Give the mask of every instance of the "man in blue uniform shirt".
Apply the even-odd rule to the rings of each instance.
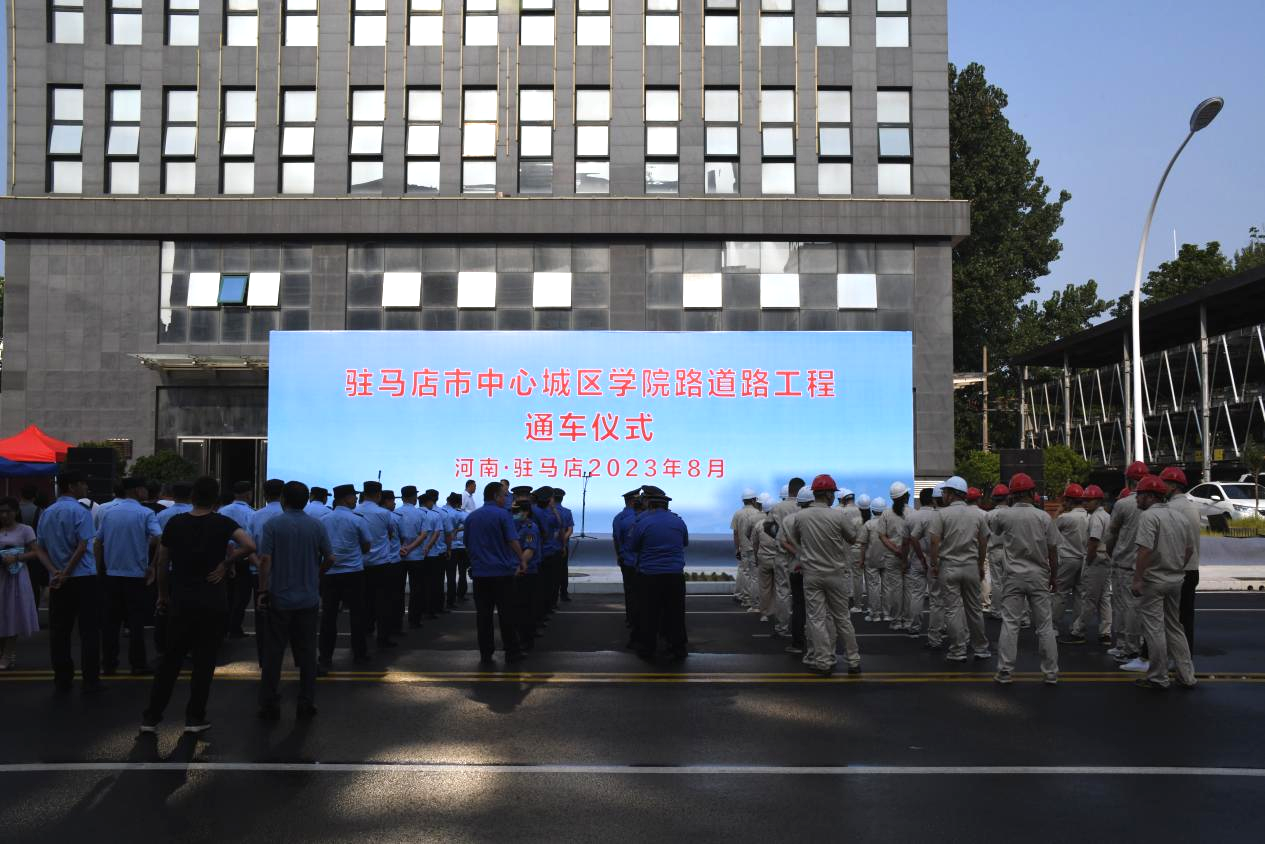
[[[526,564],[526,570],[514,580],[517,626],[521,648],[527,652],[533,648],[538,624],[542,622],[545,594],[539,583],[544,577],[541,570],[543,559],[541,530],[537,521],[533,519],[534,504],[528,496],[516,497],[512,510],[519,541]]]
[[[282,514],[281,497],[286,483],[280,479],[267,479],[263,486],[265,505],[251,515],[248,531],[257,549],[262,539],[264,526],[274,518]],[[250,592],[255,612],[255,641],[258,663],[262,668],[263,662],[262,644],[258,630],[260,615],[258,604],[258,557],[252,554],[248,559]]]
[[[401,556],[402,543],[400,536],[401,518],[397,512],[397,504],[394,490],[383,490],[380,506],[391,513],[396,531],[389,541],[389,553],[392,569],[390,589],[393,605],[391,612],[391,634],[403,636],[405,632],[403,624],[405,613],[405,587],[407,568]]]
[[[624,494],[625,508],[614,517],[612,527],[613,543],[616,560],[621,572],[626,611],[625,623],[631,632],[627,648],[636,648],[638,615],[637,610],[636,563],[627,544],[629,531],[640,513],[643,506],[639,496],[640,490],[636,489]]]
[[[304,513],[316,519],[321,520],[330,515],[331,509],[327,504],[329,496],[329,492],[325,487],[313,486],[310,492],[310,501],[304,506]]]
[[[668,644],[671,658],[682,659],[687,655],[687,640],[685,624],[685,608],[684,549],[688,544],[688,532],[684,521],[666,507],[671,500],[659,487],[642,487],[642,496],[648,508],[634,524],[630,532],[630,543],[636,558],[640,591],[641,618],[638,654],[646,660],[655,657],[658,636],[661,632]]]
[[[58,476],[59,498],[40,515],[37,536],[57,573],[50,578],[49,610],[50,648],[55,687],[59,691],[69,691],[75,670],[70,647],[71,633],[77,623],[79,628],[81,667],[84,689],[94,689],[99,686],[100,648],[100,612],[101,596],[95,559],[90,546],[95,533],[91,513],[77,501],[87,495],[88,485],[82,474],[69,472]]]
[[[428,619],[436,619],[442,613],[447,612],[445,604],[445,575],[449,554],[448,543],[453,527],[452,521],[448,515],[437,508],[438,490],[428,489],[422,494],[421,503],[431,519],[435,536],[429,544],[425,565],[426,600],[425,607]]]
[[[364,518],[354,512],[357,492],[351,483],[335,486],[333,493],[334,508],[322,524],[330,544],[335,563],[321,577],[321,613],[318,658],[318,675],[330,671],[337,634],[337,622],[341,606],[347,606],[350,615],[351,645],[355,664],[363,664],[369,660],[366,642],[369,612],[366,602],[366,576],[363,557],[370,551],[372,536],[369,525]]]
[[[367,605],[370,610],[371,625],[375,630],[377,647],[382,648],[393,648],[398,644],[389,638],[395,627],[392,622],[392,614],[396,607],[395,600],[392,590],[400,567],[399,555],[393,562],[390,555],[390,541],[397,530],[395,521],[390,512],[380,506],[383,488],[379,481],[365,481],[360,501],[355,511],[365,519],[371,534],[370,548],[365,558]]]
[[[425,599],[425,546],[431,538],[431,519],[428,513],[418,505],[418,488],[412,484],[400,489],[403,503],[397,512],[401,544],[400,555],[408,582],[409,592],[407,615],[409,627],[415,629],[420,628]]]
[[[553,505],[553,491],[551,487],[545,486],[532,492],[532,515],[539,528],[542,548],[541,552],[542,558],[539,569],[539,588],[542,593],[543,608],[546,613],[552,613],[556,608],[558,600],[558,584],[561,565],[559,535],[561,528],[561,519]]]
[[[455,608],[458,600],[464,600],[467,592],[467,578],[468,560],[464,546],[463,527],[468,513],[461,509],[462,500],[460,494],[450,492],[445,504],[438,509],[448,516],[452,528],[451,539],[449,543],[449,556],[446,566],[447,589],[446,594],[446,606],[450,609]]]
[[[133,675],[149,675],[151,670],[147,663],[144,630],[146,615],[146,585],[155,579],[150,563],[161,529],[154,511],[142,504],[140,499],[148,492],[143,478],[126,478],[122,483],[124,498],[106,513],[94,542],[94,557],[104,566],[105,618],[102,635],[102,664],[105,675],[116,674],[118,662],[120,628],[126,623],[129,635],[129,667]]]
[[[500,483],[492,482],[484,489],[484,505],[469,515],[465,525],[466,545],[470,558],[477,618],[478,643],[482,662],[492,661],[495,647],[492,613],[496,611],[507,662],[514,662],[523,658],[524,653],[520,648],[513,613],[514,579],[527,570],[523,550],[518,540],[518,532],[513,518],[505,506],[505,489]]]
[[[235,570],[230,573],[229,589],[230,593],[230,607],[228,625],[230,638],[243,638],[245,634],[242,627],[246,608],[251,601],[252,587],[248,560],[242,559],[235,564]],[[220,514],[233,520],[241,528],[250,533],[252,520],[255,512],[251,504],[254,486],[251,481],[238,481],[233,486],[233,502],[218,509]]]
[[[564,602],[570,602],[568,565],[569,561],[569,542],[574,530],[574,519],[571,510],[561,505],[566,492],[560,488],[554,488],[553,502],[560,519],[560,527],[559,540],[561,551],[558,598]]]

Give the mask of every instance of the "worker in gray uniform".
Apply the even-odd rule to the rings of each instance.
[[[1109,524],[1109,515],[1102,505],[1104,493],[1100,487],[1092,484],[1084,488],[1082,500],[1087,513],[1087,539],[1085,560],[1079,585],[1079,599],[1080,611],[1074,620],[1069,637],[1064,641],[1073,644],[1085,644],[1086,632],[1095,614],[1099,616],[1099,642],[1104,645],[1111,645],[1111,562],[1107,555],[1104,540]]]
[[[989,583],[989,597],[987,615],[1001,620],[1001,608],[1005,574],[1005,557],[1001,537],[991,531],[987,544],[988,579]],[[1009,507],[1009,491],[1006,484],[1000,483],[994,486],[991,496],[994,508],[987,512],[991,522],[994,516],[1001,509]]]
[[[1187,528],[1192,541],[1192,552],[1185,567],[1180,606],[1180,618],[1187,640],[1189,650],[1194,656],[1194,611],[1195,595],[1199,580],[1200,552],[1200,526],[1199,513],[1194,503],[1186,496],[1187,481],[1184,471],[1177,467],[1167,467],[1159,476],[1165,482],[1170,492],[1167,501],[1170,510],[1183,516],[1187,522]]]
[[[862,546],[861,551],[865,573],[867,599],[865,621],[878,622],[884,621],[884,555],[886,549],[878,538],[881,520],[888,507],[886,499],[877,496],[870,501],[871,519],[865,523],[865,531],[862,536]]]
[[[757,491],[747,487],[741,494],[742,505],[732,516],[730,526],[733,538],[737,568],[734,594],[736,601],[754,612],[760,602],[756,587],[755,560],[750,538],[750,529],[755,518],[759,516],[760,510],[756,503]]]
[[[1131,590],[1138,603],[1138,612],[1150,659],[1146,677],[1136,680],[1137,685],[1154,690],[1166,690],[1169,686],[1169,660],[1174,661],[1179,686],[1185,689],[1194,689],[1196,681],[1190,650],[1180,620],[1180,604],[1185,569],[1193,551],[1193,539],[1187,514],[1171,509],[1165,500],[1171,495],[1167,484],[1159,477],[1149,474],[1139,481],[1136,494],[1140,514],[1135,538],[1137,552]]]
[[[986,659],[992,656],[985,632],[981,607],[981,583],[984,577],[987,539],[989,528],[985,512],[966,504],[968,485],[963,478],[954,475],[941,485],[944,507],[935,511],[929,527],[931,576],[939,580],[949,634],[949,649],[945,659],[959,663],[967,661],[968,638],[975,659]]]
[[[1022,611],[1027,604],[1036,630],[1044,684],[1058,684],[1058,654],[1055,632],[1052,624],[1050,594],[1053,588],[1053,572],[1057,565],[1056,554],[1059,538],[1053,522],[1044,511],[1034,506],[1033,493],[1036,484],[1026,473],[1016,473],[1008,484],[1012,506],[1000,512],[992,520],[991,531],[1003,538],[1008,564],[1002,601],[1002,627],[998,645],[997,671],[994,680],[1000,684],[1011,684]]]
[[[1112,626],[1116,646],[1107,652],[1128,671],[1147,671],[1146,661],[1141,658],[1141,629],[1137,614],[1138,601],[1131,591],[1137,548],[1135,541],[1140,513],[1134,489],[1140,479],[1149,474],[1148,465],[1136,460],[1126,470],[1127,494],[1118,499],[1113,507],[1105,543],[1113,565],[1112,576]]]
[[[1062,495],[1062,511],[1054,520],[1056,529],[1060,534],[1057,552],[1058,567],[1055,576],[1055,590],[1052,597],[1052,615],[1058,637],[1066,609],[1072,608],[1074,619],[1079,618],[1081,608],[1075,601],[1085,563],[1089,522],[1088,515],[1082,504],[1085,490],[1077,483],[1068,483]]]

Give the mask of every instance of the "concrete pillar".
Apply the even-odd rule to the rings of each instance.
[[[1209,342],[1207,331],[1207,318],[1206,305],[1202,302],[1199,313],[1201,389],[1200,411],[1201,421],[1202,463],[1201,477],[1204,482],[1211,482],[1211,457],[1212,453],[1211,434],[1211,396]]]

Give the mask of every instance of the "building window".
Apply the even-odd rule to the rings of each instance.
[[[112,194],[139,194],[139,134],[141,110],[141,92],[139,88],[120,88],[109,89],[108,104],[109,111],[106,144],[106,192]]]
[[[876,17],[876,47],[904,48],[909,47],[909,15],[908,0],[877,0]]]
[[[439,135],[442,113],[442,91],[437,88],[411,89],[408,93],[406,155],[406,193],[438,194],[440,189]]]
[[[839,310],[873,310],[877,308],[877,283],[875,274],[859,273],[839,273],[837,277],[837,306]]]
[[[610,46],[611,24],[609,0],[577,0],[576,33],[576,44],[583,46]]]
[[[497,91],[493,89],[471,88],[463,92],[462,193],[494,193],[496,189],[497,107]]]
[[[704,13],[704,46],[737,46],[739,24],[737,0],[705,0]]]
[[[385,118],[385,91],[381,88],[371,89],[352,89],[351,94],[351,121],[349,151],[349,191],[354,194],[382,194],[383,170],[382,137]]]
[[[760,92],[760,116],[762,140],[762,194],[795,194],[795,90],[788,88],[762,88]]]
[[[761,0],[760,31],[760,43],[762,47],[781,46],[794,46],[794,17],[793,0]]]
[[[317,46],[319,29],[318,25],[317,0],[284,0],[283,42],[285,46]]]
[[[532,302],[533,308],[542,309],[568,309],[572,307],[572,272],[551,272],[535,271],[533,275],[533,291]]]
[[[166,25],[166,44],[172,46],[198,46],[199,40],[199,0],[168,0],[167,4]]]
[[[409,35],[409,45],[414,46],[443,46],[443,27],[442,0],[410,0]]]
[[[381,304],[383,308],[418,308],[421,304],[421,296],[422,276],[421,272],[394,271],[383,272],[383,282]]]
[[[83,44],[84,21],[83,0],[52,0],[51,9],[49,40],[54,43],[69,44]]]
[[[679,46],[679,29],[678,0],[646,0],[645,29],[645,45],[650,46]]]
[[[771,273],[761,272],[760,277],[760,308],[765,309],[795,309],[800,308],[799,273]]]
[[[910,195],[912,191],[911,179],[912,165],[912,136],[910,98],[910,90],[878,90],[877,95],[878,153],[878,193],[882,195]]]
[[[682,306],[686,309],[718,309],[722,307],[723,297],[723,275],[719,272],[697,273],[686,272],[682,277]]]
[[[705,151],[705,194],[737,194],[738,189],[740,101],[738,88],[704,88]]]
[[[386,46],[386,19],[385,0],[354,0],[352,19],[352,46]]]
[[[496,271],[458,271],[457,308],[462,309],[490,309],[496,307],[497,277]]]
[[[816,31],[817,47],[850,47],[850,21],[848,0],[818,0],[817,7]]]
[[[817,107],[819,164],[818,169],[819,186],[818,191],[820,195],[846,195],[852,193],[851,176],[851,92],[847,89],[819,89]]]
[[[108,0],[110,9],[108,43],[116,45],[142,45],[142,15],[141,0]]]
[[[678,124],[680,117],[678,88],[648,88],[645,93],[645,139],[646,143],[645,186],[646,193],[667,194],[677,194],[679,189],[678,138]]]
[[[552,154],[554,102],[552,89],[542,88],[520,89],[519,101],[519,194],[552,194]]]
[[[554,0],[521,0],[520,29],[520,44],[526,46],[553,46],[555,38]]]
[[[575,190],[577,194],[606,194],[610,193],[609,154],[610,92],[608,88],[581,88],[576,90],[575,113],[576,135],[576,171]]]
[[[314,194],[314,133],[316,118],[316,91],[312,89],[286,89],[282,91],[281,176],[280,188],[282,194]]]
[[[496,46],[498,42],[498,27],[497,0],[465,0],[464,31],[464,45],[469,46]]]
[[[56,86],[49,89],[48,190],[53,193],[82,193],[82,182],[83,91],[81,87]]]
[[[226,89],[223,96],[221,166],[221,193],[248,195],[254,193],[254,148],[256,121],[256,89]]]
[[[258,42],[258,0],[226,0],[224,39],[227,46],[256,47]]]
[[[165,90],[164,117],[164,133],[162,153],[162,193],[167,194],[195,194],[198,98],[196,89],[171,88]]]

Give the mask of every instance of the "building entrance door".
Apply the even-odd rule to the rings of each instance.
[[[254,501],[262,504],[262,487],[266,471],[267,441],[262,438],[178,438],[179,450],[182,456],[199,468],[202,472],[220,479],[222,491],[229,492],[237,481],[250,481],[254,486]]]

